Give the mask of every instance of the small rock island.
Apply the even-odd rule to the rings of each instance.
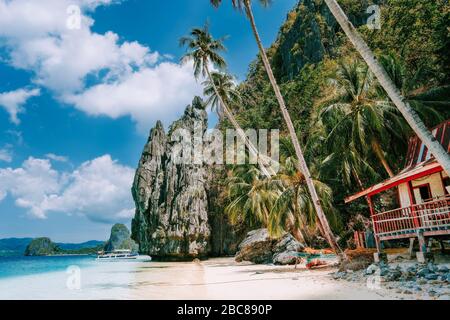
[[[61,253],[61,251],[58,246],[49,239],[50,238],[44,237],[39,238],[33,239],[27,247],[24,254],[26,256],[46,256],[55,255]]]

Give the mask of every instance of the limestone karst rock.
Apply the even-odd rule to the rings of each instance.
[[[26,256],[44,256],[53,255],[58,253],[59,249],[56,244],[52,242],[49,238],[44,237],[40,238],[33,239],[27,247],[24,254]]]
[[[329,8],[323,0],[299,0],[296,6],[288,13],[287,20],[281,28],[280,32],[276,41],[271,47],[272,61],[272,65],[275,75],[281,83],[295,79],[300,73],[305,66],[318,64],[328,55],[335,55],[341,40],[337,35],[341,30]],[[380,4],[382,0],[362,0],[360,1],[349,1],[341,4],[351,22],[356,26],[360,26],[368,23],[368,18],[373,14],[366,11],[371,4]]]
[[[178,156],[186,157],[190,155],[180,153],[181,137],[176,133],[185,130],[184,138],[190,134],[193,141],[195,136],[203,135],[207,128],[207,114],[202,100],[196,96],[191,105],[187,107],[182,118],[172,124],[166,136],[162,123],[158,122],[155,127],[151,130],[149,139],[144,148],[135,177],[132,192],[136,207],[136,212],[132,224],[132,237],[140,246],[140,252],[156,258],[165,258],[184,259],[204,256],[208,254],[211,231],[208,223],[207,168],[204,164],[199,164],[195,162],[177,161]],[[193,148],[190,156],[195,156],[199,151]]]
[[[122,224],[115,224],[112,228],[109,240],[105,243],[104,250],[107,252],[111,252],[115,250],[130,250],[133,252],[137,252],[138,248],[137,244],[132,240],[130,236],[130,232],[126,226]]]

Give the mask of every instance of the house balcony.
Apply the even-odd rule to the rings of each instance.
[[[425,236],[447,235],[450,234],[450,196],[448,195],[443,197],[422,203],[398,209],[375,214],[372,217],[375,235],[381,240],[387,240],[403,238],[411,238],[416,237],[420,232]]]

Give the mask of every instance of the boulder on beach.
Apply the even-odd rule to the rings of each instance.
[[[247,261],[259,264],[265,264],[272,263],[282,265],[295,264],[297,261],[297,253],[302,251],[304,249],[304,245],[297,241],[292,235],[288,234],[283,235],[281,238],[277,239],[270,237],[268,230],[264,228],[251,231],[239,246],[239,251],[236,256],[235,260],[238,262]]]
[[[272,263],[280,265],[287,265],[296,264],[298,261],[298,252],[304,251],[304,245],[298,241],[290,234],[286,234],[276,242],[273,248],[273,252]]]
[[[270,237],[267,229],[258,229],[249,232],[247,236],[239,246],[239,250],[237,254],[235,259],[237,262],[248,261],[259,264],[271,263],[273,254],[272,250],[276,240]]]

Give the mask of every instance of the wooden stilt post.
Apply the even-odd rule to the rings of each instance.
[[[374,255],[374,259],[375,263],[387,263],[387,256],[383,251],[381,241],[379,236],[378,235],[379,231],[380,231],[379,227],[376,222],[375,211],[371,196],[367,196],[366,198],[368,203],[372,220],[374,232],[374,235],[377,251]]]
[[[427,252],[431,252],[432,251],[433,239],[431,238],[428,239],[427,248]]]
[[[442,240],[439,241],[440,245],[441,253],[445,253],[445,248],[444,241]]]
[[[376,248],[378,253],[382,253],[383,250],[382,250],[380,238],[377,236],[375,236],[375,238]]]
[[[417,259],[419,263],[427,263],[433,261],[433,256],[431,252],[429,252],[428,253],[426,240],[423,234],[423,232],[419,231],[417,232],[418,238],[420,251],[416,253]]]
[[[420,252],[426,253],[427,251],[427,247],[426,243],[425,238],[422,232],[419,231],[418,233],[418,237]]]
[[[408,250],[410,258],[413,258],[414,256],[414,248],[415,238],[410,238],[409,252]]]
[[[370,213],[372,220],[373,228],[374,232],[374,236],[376,244],[377,252],[380,253],[382,252],[381,243],[380,239],[378,235],[379,231],[379,229],[376,222],[375,215],[375,211],[371,196],[367,196],[366,199],[369,206]]]

